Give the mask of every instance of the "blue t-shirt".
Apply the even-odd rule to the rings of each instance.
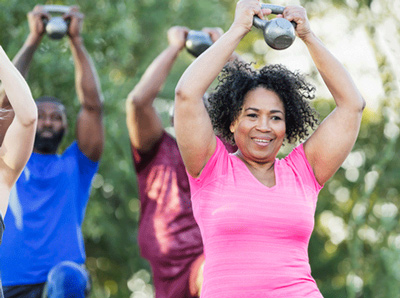
[[[4,223],[2,214],[0,212],[0,244],[1,244],[3,232],[4,232]],[[1,298],[5,297],[3,295],[2,287],[1,276],[0,279],[0,298]]]
[[[98,162],[90,161],[80,150],[75,142],[61,155],[45,155],[33,153],[20,177],[11,192],[8,211],[5,217],[5,224],[6,228],[0,250],[0,270],[2,278],[3,286],[34,284],[45,282],[49,271],[53,266],[62,261],[67,260],[81,264],[85,263],[85,251],[81,227],[89,197],[91,182],[98,168]]]

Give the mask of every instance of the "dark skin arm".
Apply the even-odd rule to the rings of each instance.
[[[126,101],[127,120],[127,125],[132,145],[141,152],[149,152],[161,137],[164,130],[160,119],[153,105],[154,100],[160,91],[180,52],[184,49],[187,35],[190,29],[183,27],[176,26],[169,29],[168,34],[168,46],[152,63],[147,69],[139,82],[130,93]],[[223,33],[222,29],[218,28],[203,28],[203,31],[209,34],[214,43]]]
[[[130,93],[126,101],[126,119],[131,143],[134,147],[142,152],[150,151],[156,143],[161,138],[163,131],[162,123],[153,105],[154,100],[160,91],[177,57],[185,45],[186,37],[189,30],[185,27],[180,27],[176,26],[169,29],[168,34],[168,39],[169,45],[150,65],[138,83]]]
[[[78,7],[72,7],[69,13],[64,16],[65,19],[70,19],[70,23],[68,31],[70,46],[75,66],[75,85],[77,94],[81,105],[81,109],[78,115],[76,130],[76,134],[78,145],[84,154],[92,161],[99,161],[103,151],[104,142],[103,111],[103,100],[100,88],[100,84],[95,67],[83,43],[83,40],[80,34],[84,15],[78,11]]]

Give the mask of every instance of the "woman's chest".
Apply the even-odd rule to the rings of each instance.
[[[314,223],[315,203],[316,199],[312,191],[303,186],[300,182],[278,179],[276,185],[270,188],[266,187],[254,177],[250,180],[243,177],[236,177],[236,179],[222,179],[206,187],[200,200],[200,208],[196,208],[196,215],[201,218],[201,225],[206,236],[212,237],[218,235],[225,235],[234,234],[240,237],[256,237],[262,235],[273,238],[291,238],[295,237],[307,241],[313,229]]]

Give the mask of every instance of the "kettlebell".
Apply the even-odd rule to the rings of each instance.
[[[256,16],[253,16],[253,25],[257,28],[262,29],[265,41],[270,47],[276,50],[280,50],[288,48],[293,42],[295,38],[295,28],[296,24],[287,20],[283,18],[277,18],[270,20],[263,20]],[[282,14],[285,8],[285,7],[277,5],[265,4],[261,4],[262,9],[271,9],[273,14]]]
[[[54,16],[56,17],[51,17],[49,20],[45,19],[43,20],[45,27],[46,32],[49,37],[56,40],[61,39],[67,34],[68,28],[69,23],[60,16]],[[43,8],[46,12],[51,13],[60,13],[64,14],[68,12],[70,8],[68,6],[58,5],[44,5]]]
[[[52,39],[62,39],[66,34],[68,30],[68,26],[65,20],[61,17],[57,16],[58,17],[53,17],[49,20],[46,22],[45,27],[46,32],[48,36]]]
[[[194,56],[197,57],[202,53],[210,46],[213,44],[210,35],[202,31],[190,30],[187,36],[185,45],[188,52]]]

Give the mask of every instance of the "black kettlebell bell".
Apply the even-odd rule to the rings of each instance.
[[[210,35],[202,31],[190,30],[187,36],[185,45],[188,52],[194,56],[197,57],[202,53],[210,46],[213,44]]]
[[[270,20],[263,20],[256,16],[253,16],[253,25],[257,28],[262,29],[265,41],[270,47],[276,50],[280,50],[288,48],[294,41],[295,37],[295,28],[296,24],[294,22],[290,22],[286,19],[282,18],[277,18]],[[285,7],[277,5],[265,4],[261,4],[262,9],[271,9],[273,14],[282,14],[285,8]]]
[[[56,40],[61,39],[67,34],[68,30],[68,21],[64,20],[61,16],[54,16],[56,17],[51,17],[49,20],[45,19],[43,20],[45,27],[46,32],[49,37]],[[60,13],[64,14],[68,12],[70,8],[68,6],[60,5],[44,5],[43,8],[46,12],[51,13]]]

